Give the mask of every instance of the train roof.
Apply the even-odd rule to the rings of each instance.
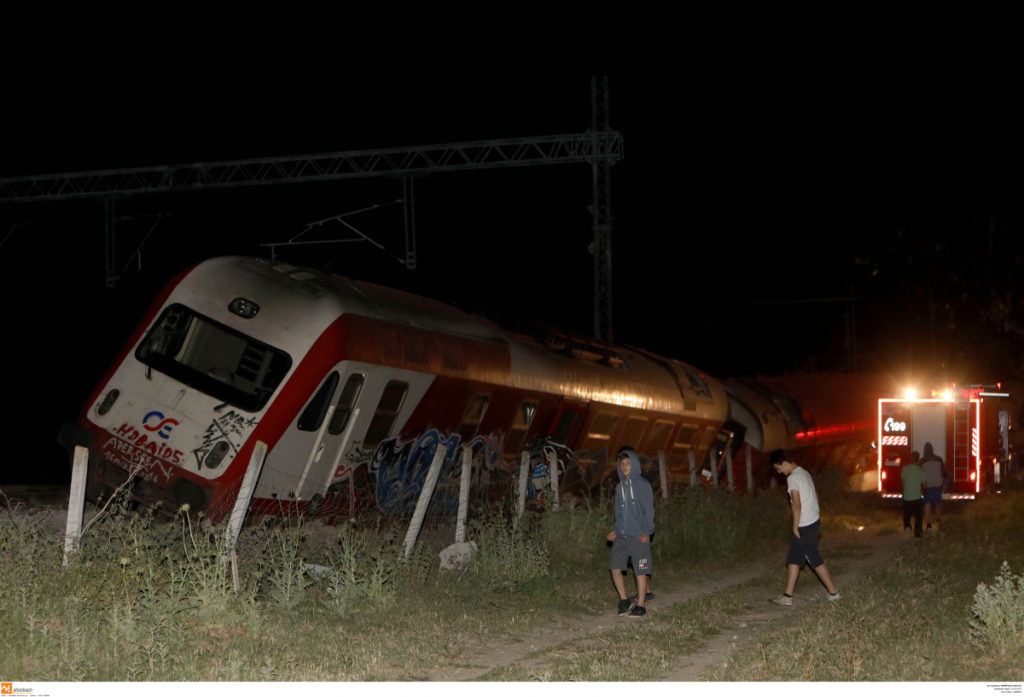
[[[220,257],[201,262],[188,275],[189,283],[180,285],[170,299],[192,305],[198,312],[213,312],[213,306],[223,303],[224,293],[209,293],[218,290],[248,297],[262,307],[259,319],[267,341],[300,353],[310,348],[321,332],[343,314],[353,314],[393,324],[507,347],[510,358],[507,386],[530,391],[558,394],[583,401],[596,401],[704,419],[724,418],[727,398],[719,383],[687,364],[638,349],[555,333],[534,336],[508,331],[486,317],[471,314],[443,302],[377,284],[330,274],[288,263],[252,257]]]

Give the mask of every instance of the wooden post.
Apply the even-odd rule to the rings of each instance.
[[[526,482],[529,475],[529,453],[524,450],[519,457],[519,517],[522,518],[522,512],[526,510]]]
[[[747,489],[749,494],[753,495],[755,491],[755,485],[753,477],[752,462],[752,447],[748,442],[745,446],[746,470]]]
[[[731,439],[726,443],[725,456],[727,471],[727,479],[729,491],[735,493],[733,465],[733,458],[731,444]]]
[[[81,536],[84,513],[85,486],[87,477],[89,452],[84,446],[76,446],[74,450],[72,475],[70,489],[64,547],[63,566],[67,566],[69,555],[77,551]]]
[[[354,474],[355,470],[353,469],[349,474],[349,493],[350,497],[349,514],[350,519],[354,518],[355,514],[355,505],[354,498],[355,500],[354,483]]]
[[[228,550],[234,550],[236,545],[239,534],[250,504],[267,452],[267,445],[261,441],[257,441],[255,445],[229,520],[225,533],[225,543]]]
[[[418,500],[410,526],[405,539],[405,547],[404,558],[408,559],[421,527],[428,503],[431,497],[437,481],[441,467],[447,453],[447,447],[439,443]]]
[[[525,503],[528,479],[528,473],[530,460],[530,456],[528,452],[524,451],[521,455],[520,471],[518,493],[518,517],[521,517],[525,510]]]
[[[697,485],[697,480],[695,458],[692,448],[688,450],[689,473],[690,487],[694,489]]]
[[[667,471],[665,454],[663,450],[659,450],[658,453],[659,468],[660,480],[663,497],[663,499],[668,499],[668,492]]]
[[[558,510],[560,499],[559,483],[558,460],[554,451],[549,449],[546,454],[551,478],[553,493],[553,499],[552,510]]]
[[[459,508],[458,507],[455,541],[457,543],[465,542],[466,536],[466,523],[468,508],[468,502],[471,477],[472,455],[472,447],[468,445],[462,445],[462,467],[460,485]]]

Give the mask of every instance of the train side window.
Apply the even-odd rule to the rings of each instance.
[[[635,451],[638,447],[647,425],[647,419],[642,417],[632,416],[626,420],[620,441],[620,447],[629,447]]]
[[[364,377],[358,373],[349,376],[342,391],[328,429],[330,434],[335,435],[342,433],[347,426],[354,406],[360,394],[364,381]]]
[[[389,436],[392,427],[408,390],[408,384],[400,381],[389,381],[382,394],[363,441],[363,448],[374,448],[384,439]]]
[[[687,424],[683,424],[680,428],[672,448],[681,449],[692,449],[697,436],[701,429],[700,427]]]
[[[489,401],[489,396],[485,395],[474,395],[468,402],[463,416],[462,423],[458,430],[463,444],[468,443],[476,434],[487,408]]]
[[[561,444],[568,444],[567,442],[572,435],[575,428],[578,417],[578,413],[570,410],[563,411],[557,424],[551,436],[552,441]]]
[[[602,412],[595,417],[586,438],[583,449],[592,452],[603,449],[606,447],[617,422],[617,416],[609,412]]]
[[[647,442],[646,449],[652,453],[661,450],[667,450],[671,433],[674,427],[673,423],[669,421],[659,421],[655,422]]]
[[[523,402],[516,411],[513,421],[508,434],[505,439],[504,450],[505,454],[509,456],[517,456],[521,450],[528,430],[531,425],[538,406],[536,402]]]
[[[329,376],[305,408],[299,418],[297,424],[298,429],[304,431],[317,431],[321,426],[340,379],[338,372],[334,371]]]

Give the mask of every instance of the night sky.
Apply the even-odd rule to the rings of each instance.
[[[719,378],[843,367],[854,357],[860,367],[893,370],[929,368],[937,336],[958,322],[962,335],[978,316],[946,305],[947,298],[978,292],[996,276],[1009,284],[1024,246],[1019,206],[1020,148],[1003,103],[973,85],[891,80],[883,86],[856,74],[772,74],[751,70],[693,74],[611,72],[611,127],[623,134],[625,157],[612,168],[614,339],[689,362]],[[583,133],[590,125],[589,72],[540,74],[268,80],[261,76],[201,87],[185,80],[64,82],[43,97],[12,99],[2,116],[6,137],[0,177],[460,142],[472,140]],[[55,437],[62,421],[73,418],[158,289],[177,271],[202,259],[223,254],[268,254],[265,244],[291,238],[311,222],[400,198],[401,182],[378,179],[137,197],[116,203],[118,214],[135,217],[119,225],[117,264],[124,265],[159,213],[166,214],[114,290],[104,287],[103,207],[100,201],[0,205],[7,367],[40,377],[27,401],[36,444],[26,452],[41,472],[65,465]],[[279,257],[437,298],[506,323],[533,322],[585,334],[592,331],[591,172],[585,164],[435,175],[415,182],[419,269],[411,272],[369,244],[279,249]],[[349,221],[401,257],[403,241],[401,207],[387,206]],[[833,299],[855,296],[857,353],[847,351],[848,304]],[[303,239],[351,237],[336,224]],[[6,457],[0,482],[16,483],[15,462]],[[1002,355],[984,363],[993,375],[1004,371]]]

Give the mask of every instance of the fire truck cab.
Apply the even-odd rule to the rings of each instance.
[[[879,398],[878,403],[878,431],[877,442],[878,490],[884,498],[902,498],[901,466],[910,462],[911,454],[916,452],[923,457],[925,443],[931,443],[935,455],[942,458],[947,471],[943,494],[943,499],[973,499],[989,485],[984,479],[991,475],[982,458],[1006,462],[1009,447],[1007,409],[1000,406],[1000,398],[1008,398],[1009,394],[999,391],[998,385],[993,388],[988,386],[954,387],[922,399],[911,393],[901,398]]]

